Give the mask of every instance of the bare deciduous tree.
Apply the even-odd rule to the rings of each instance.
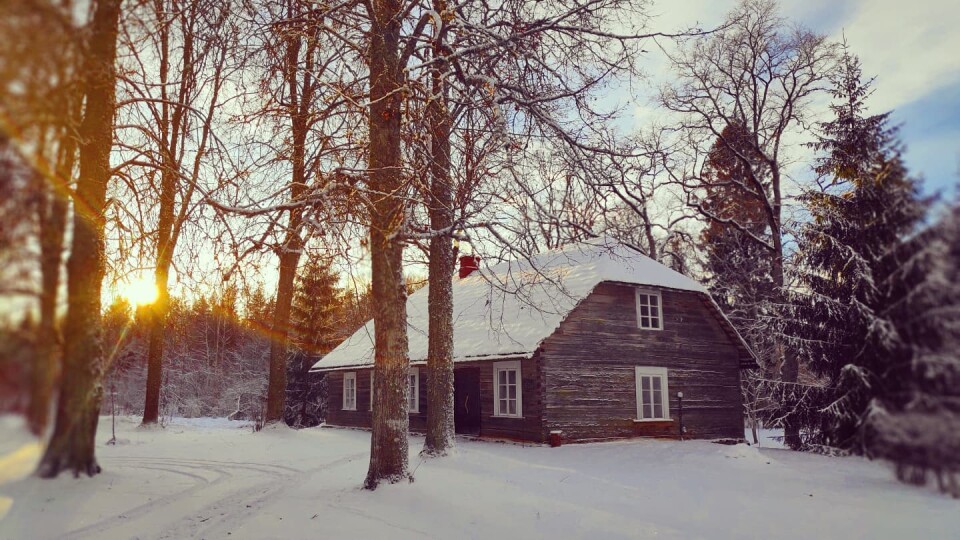
[[[220,148],[215,131],[215,123],[224,104],[223,91],[228,75],[226,60],[233,43],[230,25],[231,3],[200,0],[156,0],[145,4],[130,5],[125,20],[122,45],[127,56],[123,81],[124,99],[119,103],[123,120],[118,127],[118,150],[124,160],[117,169],[128,184],[131,198],[145,202],[138,206],[147,214],[122,216],[121,220],[144,228],[140,238],[154,247],[154,277],[158,295],[150,310],[148,363],[143,424],[155,424],[159,419],[164,349],[164,330],[169,301],[170,274],[178,244],[185,227],[196,211],[198,191],[203,194],[202,181],[228,174],[218,152]],[[149,228],[156,208],[156,229]],[[121,258],[128,255],[120,249]]]
[[[79,130],[79,156],[80,170],[77,182],[71,251],[68,263],[68,306],[64,331],[64,379],[70,383],[61,385],[54,432],[38,468],[38,475],[49,478],[57,476],[62,470],[69,469],[76,475],[83,473],[91,476],[101,472],[93,451],[102,393],[103,352],[101,328],[101,287],[105,271],[103,224],[107,187],[111,175],[110,156],[112,144],[116,75],[115,63],[121,0],[98,0],[94,8],[83,65],[85,106]]]
[[[704,219],[739,231],[765,251],[770,259],[772,283],[782,296],[785,260],[783,211],[786,199],[788,155],[791,139],[803,130],[813,98],[823,90],[835,50],[825,37],[799,27],[788,26],[771,0],[745,0],[731,14],[726,25],[717,32],[694,40],[671,58],[677,82],[663,90],[660,104],[680,117],[679,132],[682,136],[671,149],[668,168],[672,177],[686,191],[688,204]],[[766,228],[764,234],[757,234],[754,227],[733,217],[720,215],[701,201],[704,186],[717,187],[719,182],[747,197],[758,198],[762,203]],[[705,159],[716,143],[742,163],[745,174],[718,180],[704,173]],[[781,344],[777,349],[775,362],[780,365],[782,383],[797,383],[799,367],[796,355],[786,354]],[[800,444],[798,428],[788,415],[785,420],[786,443],[794,448]],[[747,136],[730,140],[725,127],[742,126]]]
[[[32,208],[36,218],[27,222],[34,226],[40,253],[39,323],[36,354],[32,364],[28,423],[35,434],[42,434],[47,424],[58,366],[60,338],[56,322],[64,236],[66,232],[69,190],[77,155],[77,131],[82,97],[79,91],[79,63],[81,51],[81,34],[75,26],[68,4],[49,1],[39,2],[18,1],[3,5],[2,16],[0,59],[0,80],[6,81],[0,88],[0,114],[12,124],[1,128],[16,135],[17,153],[28,166],[33,181],[27,190],[29,203],[18,209]]]

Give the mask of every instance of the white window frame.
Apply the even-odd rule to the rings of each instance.
[[[636,420],[641,422],[658,421],[670,421],[669,399],[668,372],[667,368],[647,366],[637,366],[635,369],[635,384],[637,415]],[[661,379],[661,401],[663,417],[644,417],[643,412],[643,403],[641,383],[643,377],[648,377],[652,378],[657,377]],[[651,386],[651,412],[653,412],[652,390]]]
[[[343,410],[352,411],[356,411],[357,399],[357,383],[356,372],[345,372],[343,375],[342,402]],[[352,403],[348,403],[348,395],[347,391],[348,387],[347,382],[351,381],[353,393],[352,398]]]
[[[408,413],[419,413],[419,398],[420,376],[418,367],[411,367],[409,371],[407,380],[408,388]],[[410,388],[410,376],[414,377],[414,383],[412,388]],[[414,407],[410,407],[411,400],[413,400]]]
[[[523,418],[522,397],[522,378],[521,365],[520,361],[493,362],[493,378],[494,416],[508,418]],[[511,414],[500,410],[500,394],[499,373],[503,371],[516,371],[516,414]],[[506,410],[509,411],[509,404]]]
[[[635,294],[636,317],[637,327],[644,330],[662,330],[664,326],[664,314],[662,297],[660,292],[655,290],[636,289]],[[644,296],[657,298],[656,314],[657,326],[642,326],[641,306],[644,305],[648,308],[648,319],[653,319],[652,310],[654,307],[648,300],[646,304],[642,304],[641,299]]]

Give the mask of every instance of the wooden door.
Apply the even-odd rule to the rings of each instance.
[[[478,368],[463,368],[455,370],[454,384],[455,402],[454,417],[456,433],[479,435],[481,418],[480,395],[480,380]]]

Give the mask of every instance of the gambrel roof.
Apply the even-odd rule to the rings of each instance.
[[[553,334],[568,314],[602,282],[615,282],[659,287],[700,293],[710,305],[724,328],[741,350],[741,364],[747,367],[754,363],[752,354],[701,284],[657,262],[629,247],[610,239],[596,239],[536,255],[522,261],[507,262],[475,271],[470,276],[453,282],[454,314],[454,362],[509,358],[530,358],[546,338]],[[320,371],[373,365],[373,324],[371,320],[313,366],[312,371]],[[427,357],[428,285],[409,296],[407,303],[409,354],[411,363],[424,363]]]

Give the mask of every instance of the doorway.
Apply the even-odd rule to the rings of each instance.
[[[464,368],[455,370],[454,377],[454,390],[455,406],[454,411],[455,433],[464,434],[478,435],[480,431],[481,414],[480,399],[480,385],[479,368]]]

